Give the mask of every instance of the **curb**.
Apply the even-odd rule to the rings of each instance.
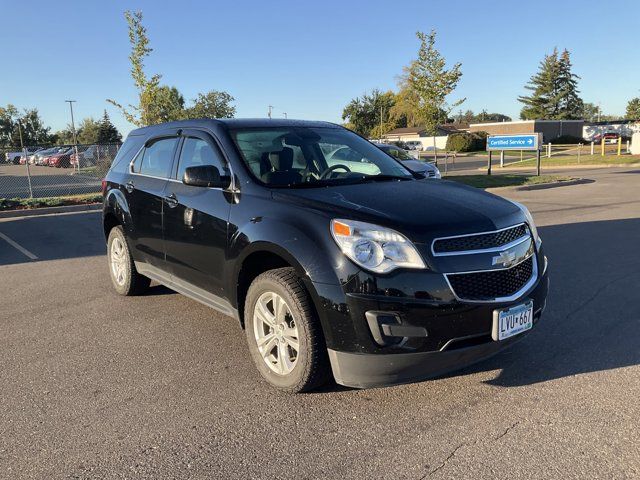
[[[636,163],[613,164],[577,164],[556,166],[548,165],[542,165],[543,170],[573,170],[596,169],[617,168],[632,167],[636,167],[640,166],[640,162],[634,162]],[[514,171],[525,170],[535,170],[536,166],[532,165],[527,167],[513,166],[498,167],[500,171],[508,172],[510,170]],[[486,167],[479,167],[478,170],[486,170]]]
[[[29,209],[14,210],[0,211],[0,219],[7,218],[24,217],[31,216],[46,215],[62,213],[70,213],[100,210],[102,207],[102,203],[94,203],[96,204],[73,205],[67,206],[49,207]]]
[[[561,187],[575,185],[595,183],[595,180],[591,179],[586,179],[578,178],[572,180],[556,182],[539,184],[521,186],[516,188],[517,191],[542,190],[545,189]]]

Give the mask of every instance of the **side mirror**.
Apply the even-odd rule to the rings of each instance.
[[[218,168],[212,165],[204,165],[200,166],[186,167],[182,181],[186,185],[201,187],[218,188],[228,188],[230,184],[230,176],[224,175],[220,175]]]

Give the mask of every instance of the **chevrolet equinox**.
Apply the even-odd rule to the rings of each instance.
[[[334,124],[310,121],[225,119],[179,121],[132,130],[103,182],[103,222],[111,280],[119,295],[140,295],[153,280],[236,319],[245,332],[250,354],[261,375],[274,386],[293,392],[311,390],[333,377],[338,384],[362,388],[410,382],[436,376],[486,358],[517,341],[535,327],[545,306],[548,287],[547,262],[533,219],[524,206],[459,183],[426,179],[357,134]]]

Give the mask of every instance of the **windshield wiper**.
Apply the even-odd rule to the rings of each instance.
[[[395,175],[381,174],[379,175],[366,175],[361,178],[360,181],[379,181],[400,180],[409,180],[413,179],[413,176],[405,176]]]

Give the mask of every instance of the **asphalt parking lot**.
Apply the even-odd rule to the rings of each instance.
[[[101,177],[99,173],[92,175],[78,173],[72,168],[59,168],[31,165],[28,170],[31,177],[31,186],[34,197],[42,197],[60,195],[70,195],[100,192]],[[28,198],[30,194],[29,187],[29,179],[26,165],[18,165],[0,164],[0,198]]]
[[[416,384],[369,390],[352,390],[333,385],[320,392],[294,396],[276,392],[261,381],[250,360],[243,333],[234,320],[158,285],[143,297],[121,298],[111,290],[98,212],[0,220],[0,406],[0,477],[5,478],[440,478],[640,478],[640,168],[612,168],[580,172],[595,183],[532,191],[500,190],[500,194],[525,203],[534,214],[550,260],[551,291],[544,319],[523,341],[504,353],[456,374]]]

